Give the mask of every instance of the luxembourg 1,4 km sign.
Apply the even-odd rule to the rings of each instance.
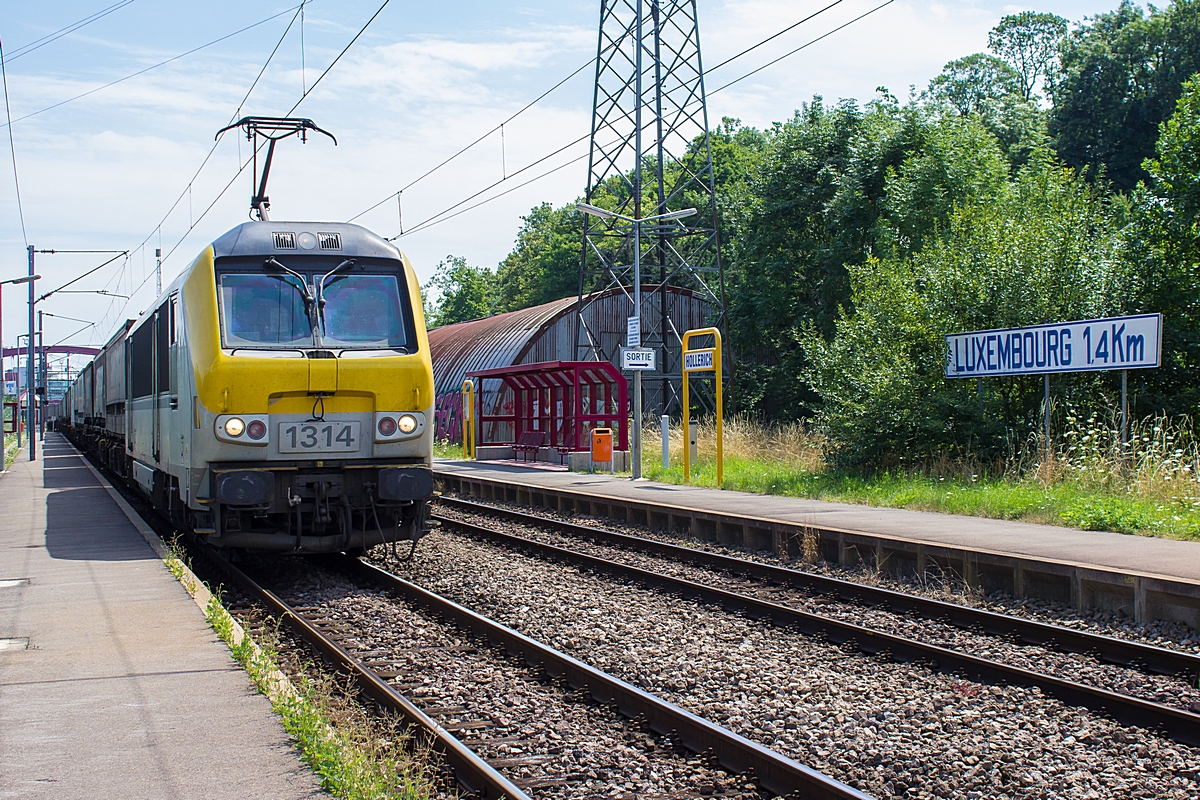
[[[945,373],[947,378],[969,378],[1101,370],[1118,370],[1156,367],[1160,366],[1162,319],[1161,313],[1047,324],[1019,328],[978,331],[946,335]]]

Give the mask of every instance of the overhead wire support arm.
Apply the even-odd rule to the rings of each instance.
[[[270,205],[266,190],[276,144],[279,140],[298,135],[302,143],[306,143],[308,131],[313,131],[329,137],[337,147],[337,141],[333,134],[319,127],[310,118],[247,116],[219,130],[214,138],[218,139],[226,132],[235,128],[241,128],[245,131],[247,139],[252,143],[253,175],[257,188],[251,199],[251,214],[261,221],[267,221]],[[268,142],[268,148],[260,176],[257,164],[257,158],[259,147],[259,136]]]

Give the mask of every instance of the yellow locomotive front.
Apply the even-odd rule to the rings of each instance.
[[[432,370],[416,275],[404,257],[387,241],[354,224],[262,222],[246,222],[215,241],[181,278],[171,299],[180,309],[168,335],[177,353],[165,365],[172,378],[165,404],[161,387],[152,393],[158,401],[143,415],[134,396],[130,451],[133,461],[162,475],[159,492],[171,513],[217,547],[309,552],[358,551],[378,543],[420,538],[432,492]]]

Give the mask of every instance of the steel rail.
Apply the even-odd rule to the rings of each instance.
[[[649,728],[676,741],[695,753],[709,753],[727,770],[752,777],[759,786],[779,795],[817,800],[871,800],[870,796],[608,674],[373,565],[347,558],[344,565],[359,576],[427,611],[437,614],[478,638],[500,646],[532,666],[542,669],[552,677],[565,679],[572,687],[586,689],[597,701],[613,704],[622,714],[631,718],[640,717]]]
[[[211,559],[238,585],[257,600],[272,614],[282,619],[306,642],[314,647],[337,668],[351,675],[364,693],[381,707],[400,716],[411,726],[415,727],[432,747],[441,753],[460,785],[473,794],[490,800],[503,797],[509,800],[531,800],[530,796],[506,778],[498,771],[342,647],[327,636],[271,591],[261,586],[238,568],[221,559]]]
[[[1181,743],[1200,747],[1200,715],[1182,710],[933,645],[927,644],[734,592],[607,560],[462,521],[441,517],[442,522],[511,548],[524,550],[544,559],[558,560],[580,568],[602,573],[711,604],[755,618],[765,620],[878,657],[924,664],[935,670],[970,677],[983,682],[1034,686],[1066,703],[1105,713],[1122,723],[1158,731]]]
[[[842,601],[860,603],[901,614],[910,613],[965,629],[1059,650],[1087,654],[1100,660],[1162,674],[1183,676],[1195,683],[1200,677],[1200,656],[1156,646],[965,606],[897,591],[707,551],[527,513],[444,496],[438,501],[449,507],[551,528],[606,544],[664,557],[697,566],[721,570],[837,598]]]

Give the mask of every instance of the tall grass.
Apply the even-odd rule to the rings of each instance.
[[[829,468],[822,437],[799,423],[771,425],[744,418],[732,418],[724,424],[724,488],[745,491],[1067,525],[1087,529],[1120,531],[1200,540],[1200,446],[1190,420],[1153,417],[1133,422],[1124,445],[1115,414],[1082,414],[1068,405],[1060,431],[1048,450],[1038,435],[1013,443],[1006,458],[989,462],[968,456],[931,459],[899,471],[848,473]],[[649,478],[682,483],[683,430],[673,425],[668,440],[671,468],[661,467],[661,435],[656,427],[644,432],[643,471]],[[698,457],[692,471],[692,483],[715,486],[715,425],[711,419],[699,423]]]

